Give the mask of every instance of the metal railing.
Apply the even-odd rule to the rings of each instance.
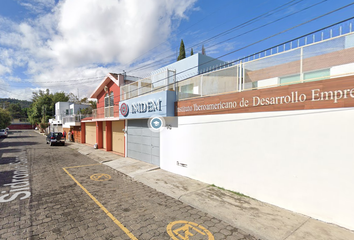
[[[92,115],[93,119],[99,119],[115,117],[119,117],[119,106],[117,105],[113,105],[115,106],[106,107],[102,107],[95,109],[92,110]]]
[[[209,68],[206,73],[193,76],[180,81],[176,81],[176,73],[170,74],[168,69],[163,70],[155,75],[121,87],[121,101],[142,95],[161,91],[172,90],[176,91],[177,100],[181,100],[196,97],[258,89],[325,79],[349,75],[354,75],[354,50],[353,17],[352,19],[344,21],[292,40],[237,60],[213,68]]]
[[[157,92],[169,90],[174,90],[173,84],[176,82],[175,76],[176,77],[175,71],[167,69],[165,69],[160,72],[151,76],[126,85],[120,87],[120,101],[122,101],[139,96],[144,94]]]
[[[279,49],[280,44],[274,51],[269,49],[255,55],[236,61],[234,66],[200,75],[181,81],[177,83],[177,99],[180,100],[197,97],[259,89],[326,79],[339,77],[343,76],[354,75],[354,36],[352,26],[353,19],[338,25],[332,26],[332,29],[325,29],[307,36],[305,36],[282,45],[283,49]],[[298,44],[291,44],[294,42]]]
[[[89,114],[80,114],[76,115],[73,115],[65,117],[62,118],[62,123],[63,125],[67,123],[72,123],[79,122],[83,119],[87,117],[91,117],[93,115]]]

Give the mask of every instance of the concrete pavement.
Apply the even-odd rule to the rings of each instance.
[[[92,159],[127,175],[140,182],[181,201],[222,220],[233,226],[245,231],[261,239],[268,240],[295,240],[299,239],[314,240],[354,240],[354,232],[344,228],[317,220],[304,215],[293,212],[247,197],[238,195],[234,193],[182,176],[163,170],[156,166],[144,162],[129,158],[122,157],[114,153],[96,149],[89,145],[68,142],[68,146],[82,154],[86,155]]]

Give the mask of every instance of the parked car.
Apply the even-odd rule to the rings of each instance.
[[[8,127],[5,129],[8,133],[10,129]]]
[[[7,133],[6,129],[0,129],[0,137],[8,137],[8,131]]]
[[[56,144],[60,144],[64,146],[65,144],[65,139],[62,133],[60,132],[51,132],[47,135],[46,139],[46,143],[49,144],[51,145],[49,146],[52,146]]]

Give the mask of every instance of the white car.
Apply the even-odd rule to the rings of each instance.
[[[0,137],[8,137],[8,133],[6,129],[0,129]]]

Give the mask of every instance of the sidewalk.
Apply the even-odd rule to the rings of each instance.
[[[262,240],[339,240],[354,240],[354,232],[336,225],[327,223],[262,202],[256,200],[251,198],[240,196],[234,193],[185,177],[163,170],[156,166],[140,161],[129,158],[125,158],[113,153],[95,149],[89,145],[67,142],[68,147],[92,159],[108,166],[131,177],[140,182],[168,195],[224,221],[253,235]]]

